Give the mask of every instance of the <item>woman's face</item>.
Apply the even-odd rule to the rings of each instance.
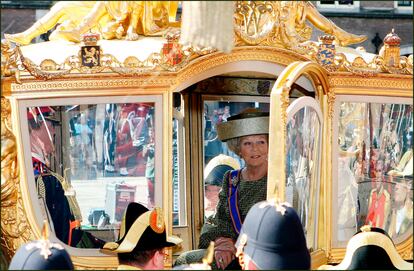
[[[263,163],[267,163],[268,153],[268,141],[266,135],[254,135],[250,136],[246,136],[241,138],[240,143],[240,155],[242,159],[244,159],[245,163],[250,166],[259,166],[263,164]]]

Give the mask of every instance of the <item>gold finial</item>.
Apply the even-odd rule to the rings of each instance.
[[[276,210],[277,213],[278,211],[281,215],[285,215],[286,211],[287,211],[286,207],[291,207],[291,205],[287,202],[281,202],[281,200],[277,198],[273,198],[273,199],[268,200],[260,204],[259,208],[264,208],[267,206],[274,206]]]
[[[49,226],[47,222],[47,220],[43,220],[42,235],[41,239],[43,240],[47,240],[49,239],[49,235],[50,231]]]
[[[51,254],[52,256],[52,252],[51,249],[54,248],[61,250],[65,249],[59,244],[50,242],[49,237],[49,228],[47,220],[44,220],[43,222],[42,235],[40,240],[30,243],[26,246],[26,249],[29,250],[36,248],[40,250],[40,255],[42,255],[43,256],[46,261]]]
[[[211,241],[203,258],[202,261],[203,264],[209,265],[213,262],[214,254],[214,243],[215,242]]]
[[[371,226],[369,225],[365,225],[360,228],[362,232],[370,232],[371,230]]]

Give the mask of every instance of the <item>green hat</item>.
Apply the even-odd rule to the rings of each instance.
[[[217,126],[217,131],[219,139],[224,142],[230,139],[251,135],[268,134],[269,132],[269,112],[261,112],[257,109],[253,108],[248,108],[239,114],[229,117],[226,122],[219,123]]]

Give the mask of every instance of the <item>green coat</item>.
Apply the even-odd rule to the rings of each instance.
[[[207,224],[202,228],[199,245],[199,248],[207,248],[210,242],[219,237],[227,237],[231,238],[235,241],[237,240],[238,236],[233,226],[230,213],[228,202],[229,178],[230,170],[224,175],[222,187],[219,196],[219,202],[217,206],[215,217],[212,219],[211,224]],[[267,183],[267,176],[257,181],[252,181],[238,180],[239,184],[238,191],[238,204],[240,215],[243,222],[250,208],[256,203],[266,199]]]
[[[215,216],[208,218],[201,231],[199,246],[200,249],[186,252],[181,254],[177,259],[175,265],[187,264],[201,262],[202,259],[210,242],[219,237],[229,237],[236,241],[238,237],[238,235],[234,229],[230,215],[228,203],[229,175],[231,171],[227,171],[223,178],[222,188],[219,195],[219,202],[217,206]],[[239,180],[238,195],[238,204],[240,215],[243,222],[250,208],[256,203],[266,199],[267,187],[267,175],[258,181],[251,181]],[[212,264],[212,269],[216,268],[214,261]]]

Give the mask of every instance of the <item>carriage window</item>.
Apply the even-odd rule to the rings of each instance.
[[[204,212],[206,220],[214,214],[218,200],[218,194],[221,188],[223,175],[228,169],[237,169],[244,166],[244,161],[238,156],[228,149],[226,143],[221,142],[218,138],[216,128],[218,123],[226,121],[228,117],[239,113],[247,108],[257,108],[264,112],[269,112],[269,106],[268,99],[261,97],[229,97],[227,101],[223,101],[223,97],[217,97],[209,96],[204,99],[203,133],[204,135]],[[251,102],[255,100],[258,102]]]
[[[44,207],[42,213],[49,221],[57,237],[65,243],[75,247],[90,248],[101,247],[104,242],[116,240],[123,213],[129,202],[136,201],[150,208],[162,205],[162,192],[160,163],[162,151],[160,142],[162,135],[161,108],[160,97],[135,98],[136,102],[124,102],[125,98],[113,97],[111,103],[105,102],[94,104],[87,104],[91,99],[76,98],[76,103],[64,104],[62,99],[51,100],[48,106],[44,106],[38,101],[23,101],[26,109],[21,115],[28,128],[28,141],[30,145],[30,153],[26,154],[28,178],[33,177],[40,205]]]
[[[184,133],[183,122],[182,109],[181,111],[174,107],[173,116],[173,127],[172,164],[173,181],[172,179],[173,190],[172,188],[173,194],[172,208],[173,216],[173,226],[187,226],[186,215],[185,211],[186,209],[186,197],[184,163],[183,155],[184,149]]]
[[[315,243],[317,215],[317,187],[319,187],[319,157],[321,145],[320,138],[322,124],[315,109],[306,105],[300,109],[288,120],[287,127],[286,158],[286,199],[298,213],[302,223],[309,248],[313,248]]]
[[[339,114],[337,152],[337,187],[336,191],[338,212],[333,211],[336,218],[337,228],[336,237],[338,241],[348,241],[361,226],[366,224],[382,228],[389,233],[396,243],[405,239],[413,232],[413,200],[412,196],[413,160],[412,140],[413,126],[413,106],[408,104],[402,104],[350,102],[340,102],[338,110]]]

